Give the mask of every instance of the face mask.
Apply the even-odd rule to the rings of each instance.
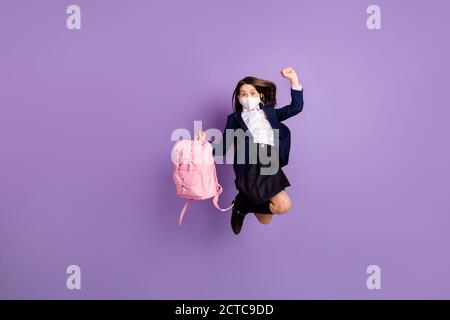
[[[260,98],[259,96],[257,97],[251,97],[239,98],[239,101],[243,108],[247,110],[251,110],[256,109],[260,102]]]

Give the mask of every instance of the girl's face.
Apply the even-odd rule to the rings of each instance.
[[[238,98],[254,97],[258,97],[259,95],[258,90],[257,92],[256,88],[249,84],[245,84],[241,86],[239,90],[239,94]]]

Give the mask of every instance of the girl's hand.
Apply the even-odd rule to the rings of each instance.
[[[206,133],[203,131],[199,131],[196,136],[197,140],[204,140],[206,137]]]
[[[298,85],[299,83],[298,77],[295,71],[295,70],[290,67],[285,67],[287,68],[283,68],[281,71],[282,76],[290,80],[292,85]]]

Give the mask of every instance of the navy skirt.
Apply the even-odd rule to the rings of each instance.
[[[246,169],[243,174],[239,175],[235,180],[236,189],[254,203],[257,204],[263,203],[290,185],[291,184],[281,168],[276,168],[268,169],[275,164],[271,161],[266,164],[267,161],[261,161],[260,150],[266,149],[266,156],[270,157],[274,149],[269,145],[265,145],[262,147],[258,144],[257,149],[257,164],[246,164]],[[277,162],[279,167],[279,161],[275,161]],[[270,170],[271,174],[267,174]],[[264,167],[263,171],[260,170]]]

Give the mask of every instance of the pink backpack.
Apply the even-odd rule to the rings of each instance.
[[[181,211],[179,218],[179,225],[181,225],[183,217],[190,202],[194,200],[202,200],[212,198],[214,206],[219,210],[223,212],[230,210],[233,206],[223,209],[218,206],[218,197],[223,191],[221,186],[218,182],[213,154],[212,153],[212,145],[206,140],[201,140],[181,140],[176,142],[172,149],[172,162],[174,163],[173,178],[175,185],[177,196],[187,199]]]

